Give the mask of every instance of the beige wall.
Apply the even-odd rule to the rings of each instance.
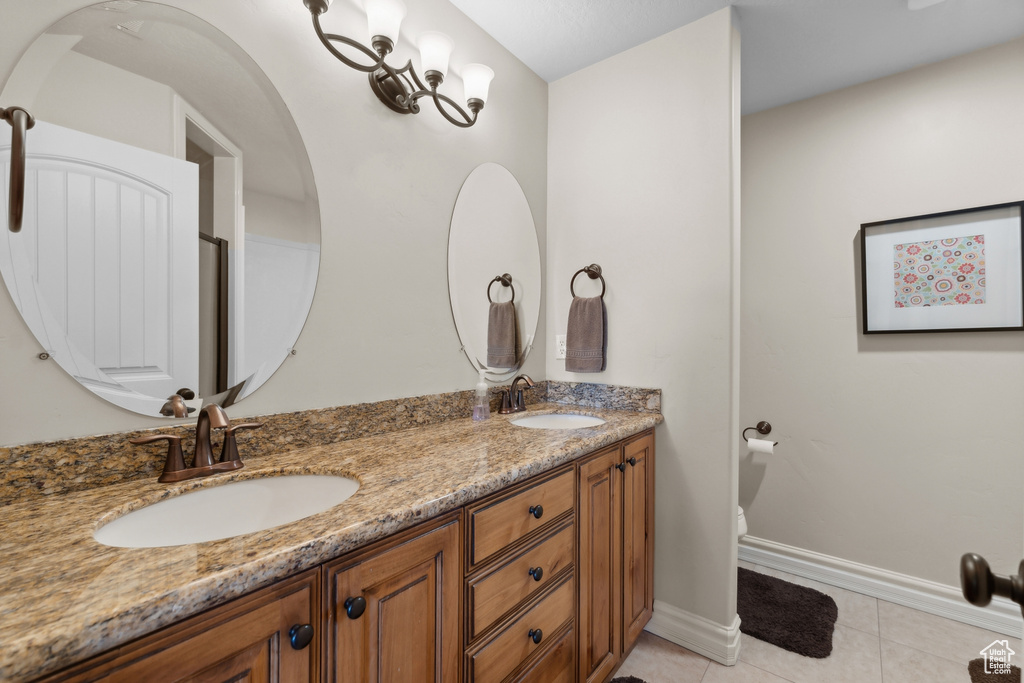
[[[471,170],[483,162],[497,162],[508,168],[522,184],[537,223],[543,259],[546,208],[547,85],[445,0],[411,0],[398,52],[402,60],[415,54],[408,38],[429,27],[445,31],[454,38],[453,72],[466,62],[481,61],[497,71],[489,101],[476,127],[458,130],[427,105],[418,117],[397,115],[381,105],[366,84],[366,76],[337,62],[316,39],[308,12],[299,0],[163,0],[207,20],[248,51],[281,93],[306,144],[318,188],[322,223],[322,261],[315,299],[295,355],[254,395],[228,411],[237,416],[305,409],[472,388],[477,376],[461,351],[448,303],[446,264],[448,227],[457,193]],[[79,386],[54,363],[38,361],[39,346],[4,291],[0,301],[0,446],[167,424],[138,416],[104,403]],[[55,20],[90,3],[86,0],[0,0],[0,83],[6,81],[23,51]],[[335,1],[324,28],[361,37],[366,20],[352,3]],[[542,378],[544,374],[544,319],[542,314],[535,349],[524,370]],[[462,88],[453,78],[453,95]]]
[[[547,360],[549,379],[662,387],[665,422],[658,431],[655,598],[727,628],[735,619],[735,560],[737,419],[735,329],[738,312],[738,197],[737,138],[738,38],[728,8],[551,84],[549,138],[548,328],[551,335],[565,333],[570,298],[569,281],[575,271],[593,262],[602,266],[607,284],[608,351],[607,370],[600,374],[567,373],[563,361]],[[600,287],[581,275],[575,289],[580,296],[596,296]]]
[[[740,454],[739,492],[752,536],[950,585],[958,585],[958,556],[971,550],[985,555],[999,574],[1014,573],[1022,553],[1021,490],[1024,472],[1020,443],[1024,388],[1024,336],[1017,332],[863,336],[860,331],[858,230],[862,223],[1024,199],[1024,39],[1001,46],[743,118],[743,246],[741,413],[743,425],[769,419],[779,445],[772,456]]]

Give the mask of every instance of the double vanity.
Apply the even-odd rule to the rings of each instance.
[[[159,438],[188,453],[195,429],[174,422],[159,430],[0,448],[0,681],[108,680],[453,681],[604,681],[615,671],[652,613],[654,427],[661,422],[659,391],[553,382],[526,394],[548,398],[525,412],[473,422],[468,391],[260,417],[264,428],[236,437],[244,468],[231,456],[212,462],[210,428],[228,428],[222,442],[254,424],[210,424],[210,404],[232,406],[262,386],[293,354],[316,288],[320,257],[320,212],[312,166],[287,104],[261,69],[233,40],[203,19],[166,4],[139,0],[80,8],[40,35],[0,93],[5,105],[26,106],[39,119],[28,148],[26,192],[50,210],[29,212],[22,232],[0,243],[0,273],[15,305],[45,354],[94,396],[156,421],[197,411],[202,455],[188,473],[183,457],[170,458],[162,476]],[[448,241],[448,295],[460,346],[479,378],[500,385],[521,371],[535,339],[543,296],[540,242],[527,196],[510,169],[479,159],[457,194]],[[510,365],[489,361],[491,304],[511,305],[515,321]],[[53,416],[72,410],[79,397],[54,398]],[[38,260],[55,268],[45,272],[13,266]],[[93,97],[73,97],[65,82],[87,89]],[[162,169],[159,183],[135,166]],[[216,209],[198,212],[200,191]],[[146,41],[126,34],[144,25]],[[149,46],[175,45],[174,55]]]
[[[605,680],[617,667],[650,616],[652,604],[654,429],[661,414],[539,403],[523,413],[474,422],[467,418],[249,458],[244,440],[238,441],[247,466],[232,473],[164,485],[152,478],[57,495],[35,497],[0,507],[4,558],[0,581],[0,679],[6,680],[162,680],[171,672],[226,681],[245,671],[265,671],[271,680],[378,680],[388,672],[413,672],[411,681]],[[279,500],[273,507],[292,515],[289,482],[300,492],[319,482],[345,501],[294,521],[262,516],[258,500]],[[144,520],[142,530],[108,537],[103,534],[134,518]],[[186,509],[160,514],[160,500]],[[196,511],[193,521],[182,523],[180,515]]]

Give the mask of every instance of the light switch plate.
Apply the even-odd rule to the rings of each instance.
[[[555,348],[556,352],[555,359],[566,359],[566,335],[556,335],[555,340]]]

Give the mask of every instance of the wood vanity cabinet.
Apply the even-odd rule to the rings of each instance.
[[[473,503],[75,665],[42,681],[202,681],[210,683],[244,681],[379,683],[563,683],[604,681],[615,671],[653,613],[654,433],[649,431],[502,490]]]
[[[144,681],[202,681],[206,683],[226,683],[240,681],[314,681],[319,679],[320,645],[319,625],[314,618],[319,612],[319,569],[313,569],[270,586],[93,658],[42,680],[46,682],[65,681],[77,682],[94,681],[133,683]],[[290,640],[293,626],[297,635],[295,648]]]
[[[386,539],[363,550],[324,565],[325,585],[326,660],[324,680],[332,682],[369,683],[390,682],[425,683],[458,683],[460,679],[461,637],[462,545],[459,511]]]
[[[576,608],[575,551],[575,518],[576,478],[574,466],[568,465],[538,476],[467,506],[465,622],[466,650],[464,664],[465,681],[476,683],[499,683],[513,681],[534,681],[548,683],[572,683],[575,679],[575,616]]]
[[[583,682],[603,681],[613,672],[632,648],[653,612],[654,472],[654,439],[652,431],[584,458],[579,465],[579,539],[578,572],[580,589],[578,621],[579,643],[579,680]]]

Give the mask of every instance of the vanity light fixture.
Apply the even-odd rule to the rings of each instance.
[[[320,16],[328,10],[331,0],[302,0],[311,13],[315,30],[321,41],[331,54],[350,67],[369,74],[370,88],[386,106],[399,113],[414,114],[420,111],[419,100],[425,97],[431,98],[442,115],[451,123],[460,127],[470,127],[476,122],[478,113],[484,106],[494,71],[481,64],[468,64],[461,70],[469,113],[453,100],[437,91],[447,74],[449,57],[453,48],[452,40],[442,33],[431,31],[422,33],[419,40],[421,60],[426,85],[421,81],[410,60],[401,68],[392,67],[384,61],[397,42],[401,23],[406,14],[406,8],[402,0],[364,0],[372,49],[353,39],[338,34],[324,33],[320,24]],[[355,48],[373,60],[373,64],[361,64],[344,55],[333,43],[341,43]],[[448,106],[456,112],[459,118],[449,113]]]

